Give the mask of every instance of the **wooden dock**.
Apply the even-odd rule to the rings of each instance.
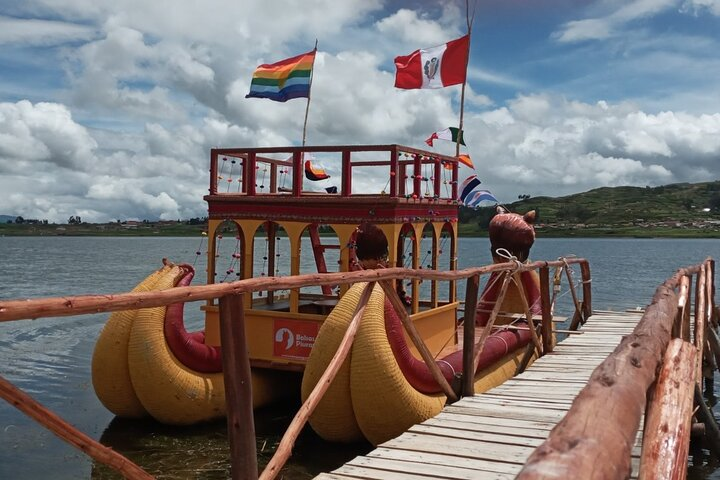
[[[359,456],[332,472],[319,475],[317,479],[373,479],[418,480],[431,478],[454,479],[504,479],[515,478],[534,449],[546,439],[551,429],[564,417],[576,395],[584,387],[592,372],[617,346],[623,336],[631,333],[641,317],[641,312],[622,312],[596,311],[579,332],[558,343],[554,352],[539,359],[524,373],[487,392],[463,399],[446,407],[439,415],[413,427],[405,433],[379,446],[365,456]],[[632,457],[633,477],[637,474],[642,436],[638,434]]]

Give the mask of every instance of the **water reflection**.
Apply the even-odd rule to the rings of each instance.
[[[222,420],[189,427],[174,427],[160,424],[151,420],[133,420],[114,418],[101,435],[100,442],[125,456],[158,479],[228,479],[231,473],[226,423]],[[306,427],[296,443],[292,456],[278,477],[293,480],[311,479],[320,473],[334,469],[358,455],[366,453],[370,450],[369,444],[340,445],[325,442]],[[255,411],[255,422],[259,470],[263,469],[275,452],[281,438],[300,406],[294,402],[285,402]],[[94,462],[92,466],[91,478],[95,480],[118,480],[124,477],[105,465]]]

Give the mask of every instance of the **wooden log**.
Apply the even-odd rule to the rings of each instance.
[[[479,286],[479,275],[475,275],[467,279],[466,285],[465,306],[463,325],[463,366],[462,389],[462,396],[470,396],[474,395],[474,355],[475,333],[475,319],[478,302]]]
[[[582,316],[583,309],[576,292],[571,270],[570,266],[566,265],[565,271],[569,286],[569,287],[575,308],[575,312],[579,322],[582,323],[585,321]],[[570,329],[576,329],[578,325],[576,325],[575,328]]]
[[[573,316],[569,326],[569,329],[573,330],[577,330],[580,326],[582,323],[582,310],[576,309],[573,314]]]
[[[715,321],[713,313],[714,311],[713,284],[714,279],[713,274],[713,270],[711,260],[707,260],[705,263],[705,274],[706,272],[705,282],[706,315],[708,328],[715,328]]]
[[[697,360],[696,371],[697,369],[696,382],[702,386],[703,347],[705,343],[705,329],[706,323],[705,308],[706,302],[705,293],[705,267],[703,266],[697,276],[694,335],[694,343],[699,353]]]
[[[611,355],[595,369],[587,384],[576,398],[567,414],[551,432],[549,438],[533,452],[517,478],[522,479],[557,479],[578,478],[589,479],[628,478],[631,471],[630,457],[635,435],[646,403],[647,390],[655,379],[655,373],[670,339],[670,334],[677,304],[677,297],[674,290],[680,277],[676,275],[658,288],[653,299],[632,334],[625,337]]]
[[[710,289],[709,297],[711,300],[711,319],[713,328],[718,328],[720,321],[718,312],[718,308],[715,301],[715,262],[711,257],[708,261],[710,273],[709,277]]]
[[[522,281],[519,273],[513,273],[512,279],[516,286],[519,294],[524,311],[526,321],[531,328],[529,330],[531,335],[531,339],[539,356],[543,355],[543,346],[541,340],[538,335],[537,330],[533,321],[533,316],[530,311],[530,307],[524,290]]]
[[[501,263],[455,271],[438,271],[423,269],[388,268],[350,272],[299,275],[283,277],[265,277],[239,280],[235,282],[173,288],[161,291],[76,296],[20,300],[0,300],[0,321],[81,315],[84,314],[128,310],[168,305],[173,303],[198,301],[219,298],[225,295],[266,290],[287,290],[306,286],[339,285],[362,282],[401,279],[432,279],[441,281],[458,280],[493,272],[511,271],[517,268],[521,271],[531,271],[546,265],[551,266],[561,265],[563,262],[534,262],[517,266],[506,263]],[[578,263],[582,259],[571,259],[567,262]]]
[[[403,303],[399,297],[395,288],[391,285],[389,281],[382,281],[380,284],[386,296],[389,300],[397,313],[408,335],[420,354],[428,368],[433,378],[441,388],[450,402],[454,402],[458,400],[458,396],[444,377],[433,356],[409,317]]]
[[[695,375],[694,367],[698,356],[697,349],[690,344],[679,339],[673,339],[666,351],[655,389],[654,400],[649,406],[645,421],[642,452],[640,463],[640,480],[686,479],[687,462],[691,432]]]
[[[699,386],[696,381],[694,391],[694,401],[696,409],[696,416],[705,426],[706,440],[710,451],[716,456],[720,456],[720,430],[712,412],[705,402],[700,386]]]
[[[550,297],[549,276],[549,267],[545,266],[540,268],[539,272],[540,282],[540,293],[542,317],[541,326],[543,345],[543,351],[545,354],[553,352],[554,345],[552,333],[552,317]]]
[[[683,316],[681,330],[682,335],[682,339],[689,342],[691,338],[690,314],[691,310],[690,305],[690,296],[692,293],[692,287],[691,280],[689,275],[684,275],[681,284],[681,291],[684,285],[686,292],[686,297],[685,302],[683,306]]]
[[[233,480],[258,479],[258,471],[251,382],[251,372],[245,330],[243,294],[222,296],[219,303],[220,333],[222,348],[222,361],[227,411],[227,424],[231,458],[231,476]]]
[[[370,282],[366,286],[359,300],[351,321],[335,354],[305,402],[300,408],[283,436],[275,453],[260,476],[260,480],[270,480],[275,478],[291,454],[295,441],[306,423],[323,397],[349,353],[367,304],[375,284],[374,282]]]
[[[556,266],[553,276],[553,291],[551,299],[551,312],[553,312],[556,301],[560,292],[561,286],[561,282],[562,274],[565,266],[564,262],[561,266]]]
[[[583,295],[582,299],[583,315],[586,321],[592,314],[592,294],[591,283],[592,281],[589,262],[585,261],[580,263],[581,275],[583,287]]]
[[[484,327],[479,339],[474,344],[473,351],[474,351],[471,371],[474,373],[478,364],[480,355],[484,346],[486,340],[490,334],[494,323],[497,317],[499,312],[512,276],[511,272],[506,272],[503,277],[503,282],[495,302],[494,308],[489,317],[487,323]]]
[[[132,480],[153,479],[154,477],[120,454],[94,440],[74,427],[50,410],[45,407],[0,375],[0,397],[63,440],[86,454],[95,460],[109,466],[120,473],[126,478]]]
[[[675,321],[673,325],[673,329],[672,334],[674,338],[681,338],[689,342],[689,338],[684,338],[684,328],[683,324],[685,316],[685,312],[688,296],[688,290],[689,280],[687,276],[683,276],[680,283],[678,295],[679,295],[678,302],[677,312]]]

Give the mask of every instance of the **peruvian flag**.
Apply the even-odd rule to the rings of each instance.
[[[438,88],[465,83],[469,46],[469,35],[460,38],[439,46],[418,50],[406,56],[399,56],[395,58],[396,71],[395,87],[405,89]]]

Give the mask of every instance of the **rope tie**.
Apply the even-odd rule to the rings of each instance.
[[[507,249],[501,247],[501,248],[496,249],[495,253],[498,257],[506,259],[509,262],[515,262],[515,267],[512,273],[518,272],[522,268],[522,263],[518,260],[516,256],[512,255]]]

